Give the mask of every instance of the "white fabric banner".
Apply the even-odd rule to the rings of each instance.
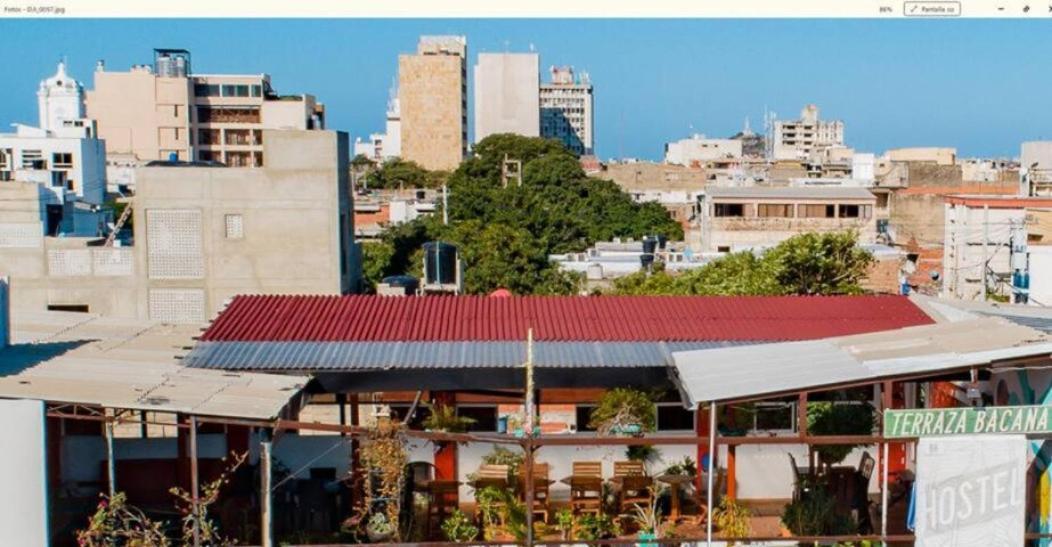
[[[1023,435],[982,435],[938,438],[921,438],[917,450],[916,516],[916,546],[921,547],[974,547],[1024,546],[1026,492],[1027,442]]]

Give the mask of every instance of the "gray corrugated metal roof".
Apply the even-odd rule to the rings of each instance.
[[[776,343],[758,346],[678,352],[673,354],[674,365],[681,389],[693,405],[706,402],[751,398],[855,382],[872,381],[904,375],[956,370],[998,361],[1033,356],[1052,357],[1052,337],[1001,318],[982,318],[970,320],[913,327],[875,333],[802,342]]]
[[[310,371],[391,370],[429,368],[500,368],[521,366],[526,358],[526,345],[522,342],[481,342],[463,341],[441,342],[225,342],[201,341],[184,359],[184,364],[191,367],[231,370]],[[538,367],[559,368],[661,367],[671,365],[671,352],[726,347],[760,342],[539,342],[534,344],[534,361]]]
[[[710,187],[706,189],[706,195],[710,198],[724,199],[731,198],[762,199],[876,199],[866,188],[854,187],[786,187],[746,186],[744,187]]]

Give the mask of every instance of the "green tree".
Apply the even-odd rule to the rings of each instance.
[[[443,185],[449,173],[438,171],[429,171],[414,162],[395,158],[387,161],[378,167],[370,171],[365,175],[364,182],[369,189],[385,189],[438,188]]]
[[[850,232],[837,233],[808,233],[795,236],[783,242],[759,256],[750,251],[729,254],[701,267],[679,274],[670,273],[659,267],[652,273],[640,272],[615,280],[613,292],[617,294],[724,295],[773,295],[796,294],[808,295],[857,294],[863,292],[860,284],[873,258],[866,250],[857,247],[857,234]]]

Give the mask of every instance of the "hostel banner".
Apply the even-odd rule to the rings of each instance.
[[[1023,435],[976,435],[940,438],[921,438],[917,451],[916,546],[921,547],[975,547],[1024,545],[1026,497],[1025,483],[1028,445]]]

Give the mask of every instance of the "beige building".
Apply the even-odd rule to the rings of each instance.
[[[774,160],[803,160],[808,158],[814,153],[830,147],[843,146],[844,142],[844,122],[837,120],[820,120],[818,107],[814,105],[808,105],[802,109],[799,120],[779,120],[773,123],[772,152]]]
[[[466,38],[462,36],[421,36],[416,54],[399,55],[399,90],[401,157],[431,170],[453,170],[460,164],[467,152],[467,82],[466,63],[467,49]]]
[[[263,149],[268,159],[264,168],[184,166],[149,166],[136,169],[137,193],[133,200],[134,246],[105,248],[98,239],[45,237],[41,228],[41,211],[27,200],[38,190],[36,185],[18,183],[0,185],[0,234],[0,276],[11,276],[13,309],[83,311],[109,316],[141,318],[177,323],[203,321],[211,318],[236,294],[343,294],[357,289],[359,264],[353,241],[352,199],[348,190],[348,141],[345,134],[327,131],[295,131],[263,130]]]
[[[828,232],[854,230],[858,232],[860,244],[873,243],[876,235],[876,223],[874,213],[876,199],[867,189],[854,187],[708,187],[700,208],[701,251],[728,252],[775,245],[797,234],[808,232]]]
[[[891,149],[886,152],[886,160],[892,162],[919,162],[947,166],[956,164],[957,152],[955,148],[941,147],[911,147],[907,148]]]
[[[508,133],[537,138],[540,134],[539,70],[539,55],[535,53],[480,53],[474,71],[474,101],[475,143],[492,134]]]
[[[138,163],[175,158],[182,161],[215,161],[236,167],[258,167],[264,165],[262,131],[268,129],[286,129],[303,130],[324,129],[324,107],[310,95],[280,96],[273,91],[269,75],[200,75],[191,73],[189,53],[182,50],[155,50],[154,64],[133,66],[128,72],[108,72],[100,61],[95,73],[94,88],[86,93],[87,116],[96,120],[100,139],[106,140],[107,154],[111,161]]]

